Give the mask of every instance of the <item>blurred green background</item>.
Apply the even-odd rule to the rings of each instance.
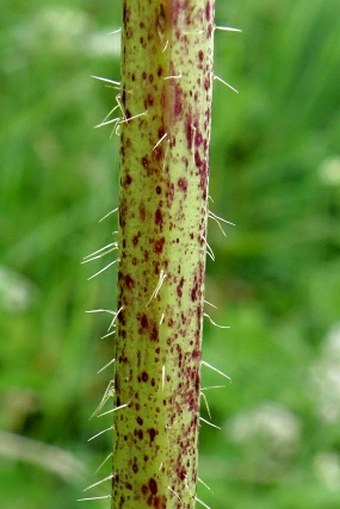
[[[340,0],[217,0],[217,24],[241,27],[243,34],[215,32],[216,73],[241,90],[238,96],[215,81],[211,163],[212,211],[236,223],[224,238],[215,223],[209,224],[209,241],[216,255],[216,263],[208,261],[207,299],[219,307],[208,311],[214,321],[232,326],[228,331],[205,324],[204,359],[232,376],[232,382],[223,388],[206,391],[212,419],[222,431],[201,424],[200,476],[213,490],[200,485],[198,496],[214,509],[335,509],[340,507],[340,92]],[[114,215],[99,224],[97,220],[117,205],[118,144],[108,129],[92,129],[114,105],[115,91],[90,78],[91,74],[119,79],[119,35],[109,34],[120,25],[119,1],[51,0],[25,2],[2,0],[0,7],[0,375],[0,501],[5,509],[35,509],[80,508],[76,499],[87,494],[101,496],[109,491],[104,485],[82,495],[83,487],[108,474],[108,463],[98,474],[93,473],[111,448],[109,432],[88,443],[88,438],[99,431],[97,419],[88,420],[111,378],[109,370],[95,374],[110,358],[112,339],[100,340],[108,325],[107,314],[86,315],[88,308],[114,308],[114,270],[87,281],[103,264],[81,265],[82,258],[111,241],[116,225]],[[203,366],[203,386],[222,385],[225,379]],[[108,508],[108,500],[88,503],[95,509]],[[203,400],[203,417],[210,419]]]

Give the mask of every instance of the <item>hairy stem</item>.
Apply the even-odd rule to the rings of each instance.
[[[120,123],[121,135],[121,161],[120,170],[118,303],[115,376],[115,394],[112,508],[139,509],[193,509],[196,504],[197,460],[199,417],[201,351],[206,247],[206,237],[213,51],[214,0],[123,0],[122,59],[122,78],[119,102],[123,117]]]

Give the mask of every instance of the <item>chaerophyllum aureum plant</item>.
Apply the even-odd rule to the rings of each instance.
[[[114,376],[106,394],[113,396],[113,470],[108,479],[112,479],[111,509],[193,509],[200,501],[196,494],[198,459],[198,436],[200,420],[200,375],[202,360],[202,331],[204,311],[205,262],[208,245],[207,240],[209,157],[213,71],[213,37],[216,27],[214,21],[214,0],[122,0],[122,33],[121,76],[116,108],[121,112],[115,126],[120,136],[120,179],[118,247],[118,302],[112,325],[116,332],[114,343]]]

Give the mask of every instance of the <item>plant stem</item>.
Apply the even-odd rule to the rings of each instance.
[[[120,168],[118,304],[115,376],[115,393],[113,471],[112,509],[173,509],[193,509],[196,504],[197,460],[200,396],[200,375],[206,247],[206,237],[213,52],[214,0],[123,0],[122,57],[122,77],[119,103],[123,114],[121,122],[121,159]]]

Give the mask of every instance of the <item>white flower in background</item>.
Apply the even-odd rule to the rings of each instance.
[[[79,43],[79,37],[89,31],[89,21],[88,17],[83,11],[61,6],[44,6],[36,13],[34,17],[15,27],[15,38],[23,45],[25,49],[35,53],[45,53],[47,49],[49,53],[53,53],[64,54],[73,52]]]
[[[332,327],[326,336],[323,342],[322,349],[322,356],[331,359],[337,358],[340,362],[340,322],[336,322]]]
[[[330,157],[323,161],[318,170],[319,175],[321,180],[324,184],[331,185],[340,185],[340,158],[339,154],[334,156]]]
[[[323,421],[330,423],[337,422],[340,418],[340,322],[337,322],[330,330],[323,341],[320,358],[315,362],[311,369],[311,375],[310,375],[313,400],[317,412]]]
[[[11,312],[19,312],[24,311],[30,307],[34,301],[37,295],[37,290],[33,284],[26,278],[20,274],[13,271],[4,266],[0,266],[0,309]]]
[[[315,457],[313,463],[314,470],[321,481],[324,484],[330,489],[338,491],[340,486],[340,459],[338,455],[334,453],[330,452],[319,452]]]
[[[299,443],[300,435],[300,423],[299,418],[283,406],[275,403],[265,402],[256,408],[236,415],[228,422],[227,429],[228,437],[234,442],[239,444],[258,443],[261,447],[265,446],[268,455],[288,456],[295,451]]]
[[[121,40],[119,31],[112,33],[109,28],[106,30],[104,29],[90,34],[87,40],[83,49],[83,53],[91,54],[97,57],[103,57],[114,56],[120,57]]]
[[[94,31],[92,29],[90,16],[82,10],[58,5],[52,6],[45,6],[40,9],[33,18],[16,27],[15,32],[15,37],[25,48],[36,54],[48,52],[63,55],[76,54],[80,53],[85,55],[95,55],[96,57],[119,56],[120,52],[120,33],[112,33],[112,28],[103,29]]]

